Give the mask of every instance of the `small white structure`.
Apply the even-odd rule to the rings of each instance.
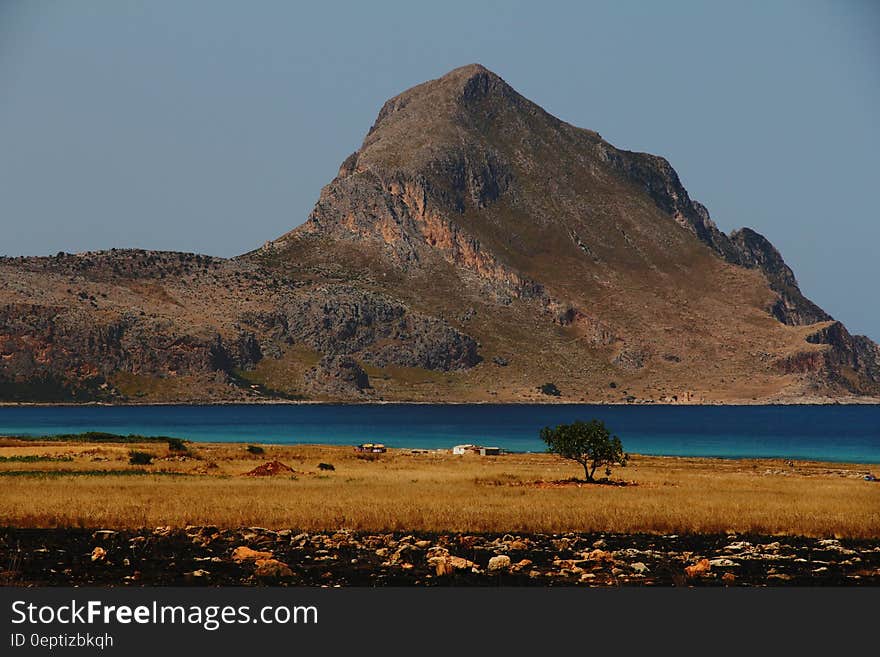
[[[355,447],[355,450],[359,452],[374,453],[385,453],[387,449],[384,444],[376,443],[363,443]]]
[[[461,444],[453,447],[451,452],[455,455],[459,455],[472,454],[484,456],[493,456],[501,454],[501,449],[498,447],[485,447],[480,445],[468,444]]]

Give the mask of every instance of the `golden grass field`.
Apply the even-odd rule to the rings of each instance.
[[[166,443],[125,444],[0,440],[0,526],[37,527],[74,526],[113,528],[198,525],[283,527],[310,530],[345,528],[369,531],[555,532],[584,531],[683,533],[744,532],[861,538],[880,538],[880,484],[863,480],[865,472],[880,473],[877,466],[795,462],[793,466],[781,460],[730,460],[633,456],[627,468],[614,468],[613,480],[629,482],[627,486],[551,484],[583,474],[579,465],[544,454],[516,454],[493,457],[395,450],[366,461],[349,447],[264,445],[265,454],[249,455],[244,444],[189,444],[189,456],[183,458],[169,451]],[[297,470],[295,476],[251,477],[242,474],[275,458]],[[129,465],[129,450],[149,451],[155,458],[152,465],[142,467]],[[65,458],[30,462],[9,459],[18,456]],[[318,470],[320,462],[334,464],[335,471]]]

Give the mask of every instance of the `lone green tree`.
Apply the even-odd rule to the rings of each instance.
[[[563,458],[575,461],[583,466],[587,481],[593,482],[596,469],[606,465],[606,474],[610,476],[610,466],[617,464],[625,467],[628,456],[623,450],[622,444],[619,438],[610,434],[603,422],[595,419],[589,422],[577,421],[571,424],[561,424],[554,428],[546,427],[539,432],[541,437],[548,446],[548,452],[556,454]]]

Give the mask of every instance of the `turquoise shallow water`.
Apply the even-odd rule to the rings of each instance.
[[[750,457],[772,457],[870,463],[880,463],[880,406],[613,406],[591,405],[424,405],[386,404],[378,405],[264,405],[73,407],[0,407],[0,434],[40,435],[94,431],[176,436],[196,441],[237,441],[279,443],[353,444],[377,440],[393,447],[444,448],[467,442],[501,447],[514,451],[542,451],[544,447],[537,434],[542,427],[577,420],[601,419],[620,437],[627,451],[644,454],[741,458]]]

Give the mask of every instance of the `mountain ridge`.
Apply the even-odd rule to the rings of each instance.
[[[83,399],[134,400],[301,398],[367,400],[554,401],[538,391],[543,382],[557,383],[564,401],[775,401],[880,396],[880,348],[865,336],[854,336],[801,293],[793,272],[770,242],[751,228],[721,233],[704,207],[691,199],[669,162],[662,157],[617,149],[595,133],[554,118],[490,71],[474,63],[400,93],[384,104],[358,150],[345,159],[305,223],[254,251],[230,260],[137,251],[1,261],[0,396],[26,398],[35,380],[62,394],[73,385]],[[180,381],[201,382],[196,395]],[[79,345],[65,351],[57,336]]]

